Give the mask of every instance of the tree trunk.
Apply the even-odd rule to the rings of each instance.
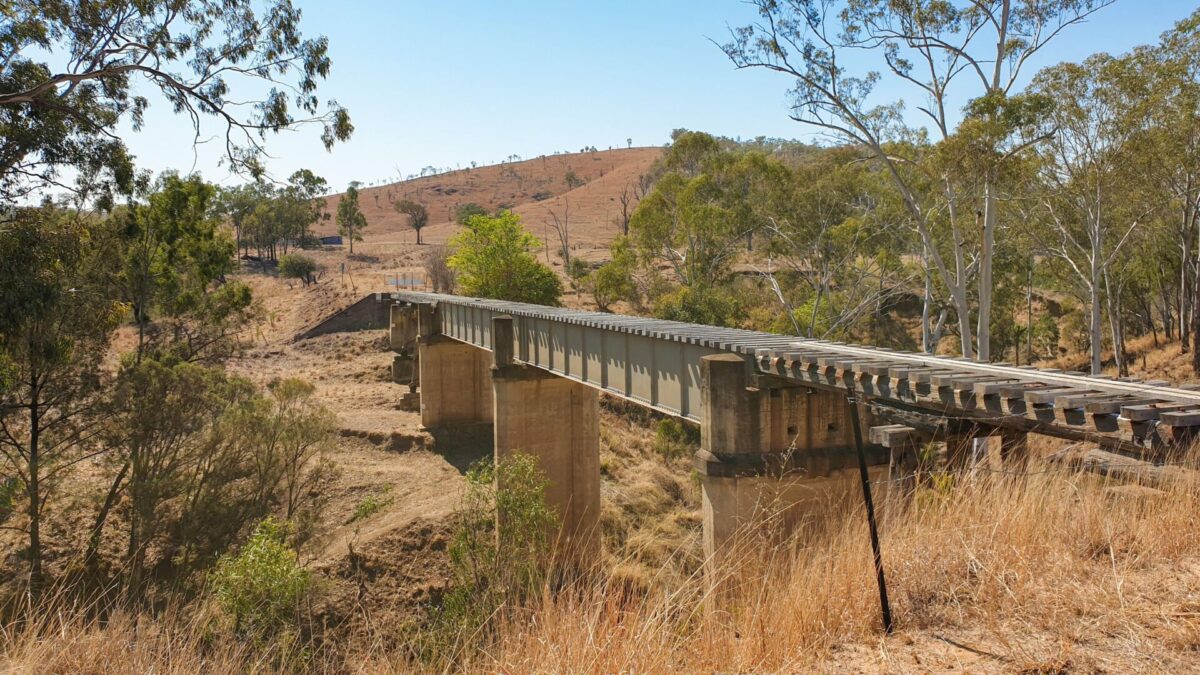
[[[43,580],[43,572],[40,533],[40,514],[41,498],[39,478],[40,468],[40,420],[39,401],[40,391],[37,383],[37,376],[31,377],[29,416],[30,425],[27,492],[28,504],[27,512],[29,520],[28,528],[29,544],[28,554],[30,566],[29,583],[29,594],[34,601],[40,596]]]
[[[1101,352],[1102,343],[1101,334],[1101,313],[1099,283],[1093,281],[1089,290],[1090,318],[1089,333],[1090,337],[1091,375],[1100,375],[1102,371]],[[1095,271],[1093,267],[1093,280],[1095,277]]]
[[[94,521],[89,538],[88,546],[84,559],[85,565],[88,570],[93,571],[98,560],[98,550],[102,537],[102,533],[108,516],[115,505],[124,483],[124,479],[131,465],[130,462],[126,461],[111,484],[104,501]]]
[[[978,361],[985,362],[990,361],[990,321],[992,298],[992,267],[996,209],[991,176],[985,178],[984,189],[984,208],[982,232],[982,242],[979,273],[979,303],[976,336],[978,348]]]
[[[1192,307],[1191,311],[1192,363],[1193,373],[1200,375],[1200,311],[1196,311],[1196,307]],[[1195,272],[1192,289],[1192,298],[1194,303],[1196,298],[1200,298],[1200,264],[1194,266]],[[1187,340],[1182,340],[1185,347],[1187,346]]]
[[[927,354],[933,354],[934,348],[932,341],[931,312],[932,298],[932,279],[927,255],[923,249],[922,261],[924,269],[924,291],[921,320],[922,341],[921,346],[923,352]]]

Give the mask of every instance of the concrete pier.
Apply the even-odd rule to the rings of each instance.
[[[774,534],[784,536],[830,508],[835,502],[860,494],[849,405],[844,396],[753,376],[751,366],[740,355],[724,354],[701,358],[702,398],[701,448],[694,463],[702,478],[704,538],[704,551],[710,562],[719,559],[733,544],[738,534],[757,524],[768,525]],[[872,446],[869,461],[877,478],[886,476],[887,456],[880,447]]]
[[[493,322],[495,364],[491,373],[494,407],[494,443],[497,463],[517,452],[533,455],[547,480],[546,503],[557,515],[560,531],[554,534],[558,551],[585,558],[599,549],[600,478],[599,457],[599,391],[579,382],[530,366],[512,363],[512,318],[498,316]]]

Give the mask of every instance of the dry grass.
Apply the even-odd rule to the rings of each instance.
[[[851,645],[878,645],[881,650],[864,658],[873,666],[886,667],[889,659],[915,645],[940,640],[943,649],[973,649],[986,654],[977,668],[1041,672],[1068,663],[1072,669],[1174,669],[1195,664],[1200,625],[1195,598],[1200,591],[1200,530],[1194,517],[1200,496],[1194,486],[1172,488],[1170,492],[1110,489],[1091,477],[1052,470],[1010,481],[982,476],[945,495],[925,494],[914,507],[884,515],[884,555],[900,636],[880,642],[878,605],[863,514],[849,511],[832,517],[824,532],[808,532],[764,556],[741,550],[728,557],[745,562],[724,572],[740,586],[732,600],[716,602],[729,611],[701,611],[705,601],[690,587],[639,604],[615,606],[603,587],[583,597],[554,598],[528,616],[505,625],[502,642],[472,665],[482,670],[561,672],[604,671],[785,671],[845,665],[839,651]]]
[[[936,661],[977,671],[1153,670],[1177,671],[1195,668],[1200,640],[1200,487],[1186,483],[1159,490],[1107,486],[1091,476],[1038,467],[1025,476],[983,473],[942,494],[927,492],[907,507],[886,499],[882,518],[885,560],[898,628],[896,637],[882,638],[863,513],[852,508],[832,515],[825,523],[763,553],[748,536],[744,548],[725,557],[741,563],[723,565],[725,595],[712,594],[698,574],[680,584],[672,573],[647,580],[655,592],[640,595],[614,577],[544,597],[536,606],[501,618],[497,639],[454,667],[466,670],[518,672],[657,672],[923,669]],[[119,617],[104,627],[54,613],[32,627],[13,625],[1,635],[6,669],[29,672],[269,670],[270,662],[249,648],[225,642],[205,643],[191,624]],[[410,668],[402,648],[340,655],[336,670],[400,670]],[[333,662],[321,660],[313,669],[333,668]]]

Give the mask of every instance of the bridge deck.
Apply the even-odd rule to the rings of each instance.
[[[391,295],[400,302],[437,304],[442,334],[484,349],[492,349],[491,318],[503,315],[513,316],[517,359],[665,412],[697,420],[700,414],[700,358],[708,354],[737,353],[772,382],[846,391],[854,390],[879,405],[940,416],[973,420],[983,426],[1013,428],[1062,437],[1092,440],[1107,446],[1159,447],[1190,440],[1194,431],[1200,431],[1200,392],[1191,385],[1173,387],[1162,381],[1142,381],[973,361],[765,333],[636,317],[431,293],[402,291]]]

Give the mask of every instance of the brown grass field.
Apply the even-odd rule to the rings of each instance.
[[[739,586],[728,597],[709,595],[701,578],[645,578],[649,593],[631,593],[628,585],[604,574],[504,614],[495,640],[452,663],[450,669],[473,672],[1030,672],[1195,672],[1200,635],[1200,483],[1182,482],[1160,489],[1105,485],[1092,476],[1036,465],[1020,476],[983,471],[963,478],[952,489],[922,493],[907,507],[885,498],[882,519],[884,556],[898,627],[893,636],[882,636],[863,514],[857,507],[838,512],[787,542],[764,547],[753,541],[731,555],[741,564],[724,568],[725,578]],[[34,625],[9,625],[2,634],[5,668],[12,672],[273,672],[274,655],[247,646],[205,639],[203,613],[152,620],[118,616],[103,626],[82,622],[66,611],[45,611]],[[362,672],[425,670],[410,660],[407,648],[376,634],[349,652],[317,652],[306,662],[311,669]]]

